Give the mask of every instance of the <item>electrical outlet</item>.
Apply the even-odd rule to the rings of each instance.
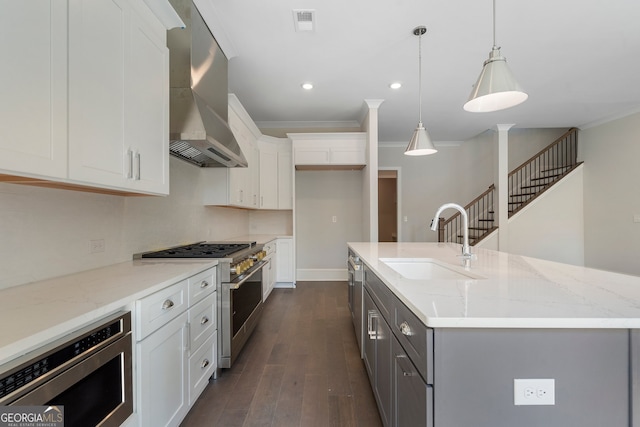
[[[332,216],[332,221],[333,223],[337,223],[337,216]]]
[[[514,405],[555,405],[555,379],[514,379]]]
[[[96,239],[94,240],[90,240],[89,243],[89,253],[95,253],[104,252],[105,250],[105,240],[103,239]]]

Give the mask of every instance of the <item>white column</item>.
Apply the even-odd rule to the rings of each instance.
[[[508,224],[508,209],[509,205],[508,182],[509,167],[508,162],[508,131],[515,124],[496,124],[498,132],[497,145],[495,152],[496,156],[496,162],[494,182],[496,183],[496,190],[497,200],[494,201],[496,210],[495,217],[498,228],[498,250],[508,253],[508,239],[509,235]]]
[[[363,189],[364,193],[363,202],[363,210],[365,218],[363,218],[363,236],[365,241],[378,242],[378,112],[380,105],[385,101],[381,99],[364,99],[367,110],[365,121],[365,127],[363,131],[367,132],[366,165],[363,176]]]

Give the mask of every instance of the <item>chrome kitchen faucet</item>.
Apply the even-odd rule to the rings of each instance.
[[[436,231],[437,227],[438,227],[439,217],[444,210],[449,208],[453,208],[457,210],[461,213],[463,220],[463,236],[462,257],[466,259],[473,259],[474,257],[470,250],[469,240],[468,233],[468,216],[466,210],[461,206],[457,204],[453,203],[446,203],[439,208],[435,214],[434,218],[432,220],[430,228],[432,231]]]

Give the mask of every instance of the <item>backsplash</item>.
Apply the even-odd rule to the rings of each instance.
[[[249,230],[267,228],[273,233],[288,233],[286,218],[291,216],[291,212],[276,212],[266,215],[265,227],[261,226],[261,215],[256,215],[250,228],[251,211],[230,208],[202,206],[202,189],[201,170],[171,157],[171,195],[166,197],[124,197],[0,183],[0,289],[129,260],[134,253],[201,240],[217,240],[228,239],[255,231]],[[104,252],[91,253],[91,241],[104,240]]]

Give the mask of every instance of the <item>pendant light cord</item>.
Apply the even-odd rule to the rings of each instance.
[[[419,123],[422,124],[422,91],[421,76],[422,72],[421,70],[422,66],[421,51],[422,51],[421,46],[422,32],[423,31],[419,30]]]
[[[496,40],[496,0],[493,0],[493,47],[495,48],[497,47]]]

